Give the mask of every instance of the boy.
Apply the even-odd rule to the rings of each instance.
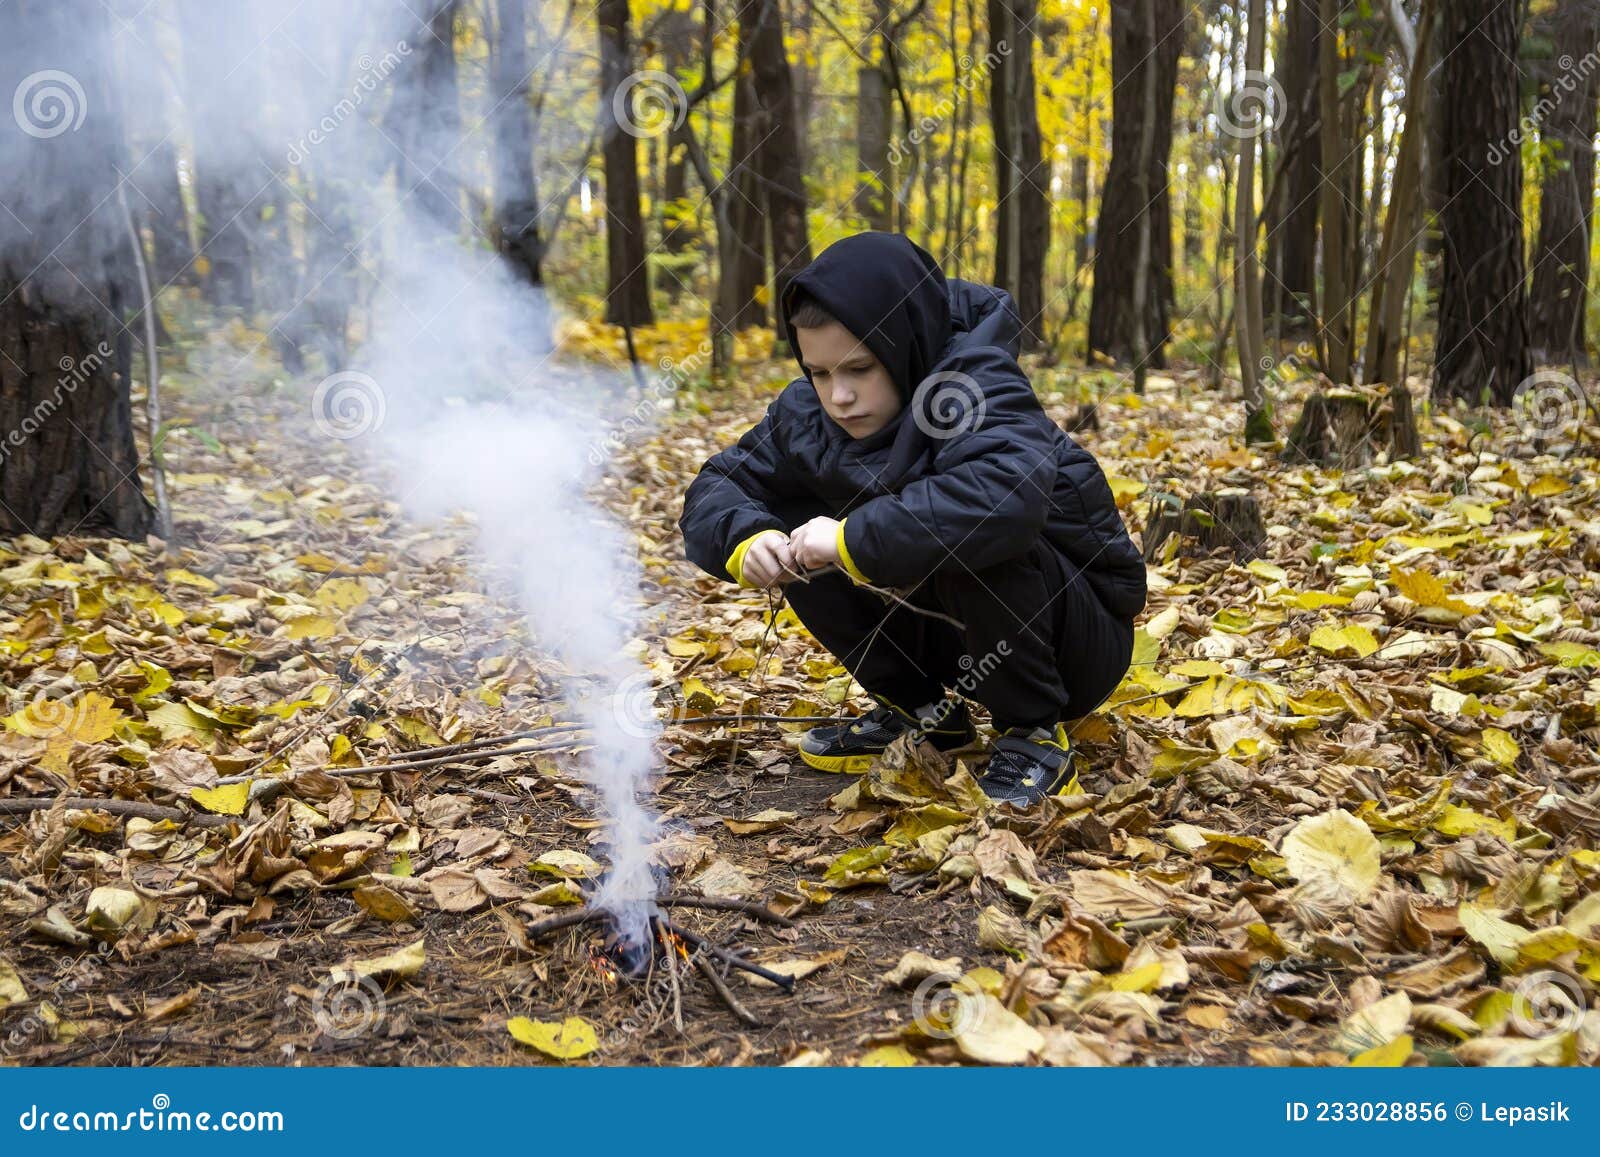
[[[932,257],[902,235],[873,232],[839,240],[790,281],[780,302],[787,333],[804,375],[783,390],[757,426],[706,463],[687,491],[681,525],[689,558],[709,573],[752,587],[785,586],[790,604],[812,635],[833,653],[879,705],[867,715],[811,730],[801,739],[801,758],[822,771],[861,771],[907,730],[947,752],[967,747],[977,738],[962,695],[987,706],[999,735],[980,783],[992,798],[1026,808],[1071,782],[1071,751],[1063,721],[1086,715],[1117,686],[1131,659],[1134,619],[1146,601],[1146,574],[1098,463],[1047,418],[1017,361],[1020,327],[1009,295],[994,288],[946,278]]]

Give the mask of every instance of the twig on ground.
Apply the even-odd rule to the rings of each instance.
[[[243,820],[239,817],[200,814],[140,801],[78,797],[33,797],[29,798],[0,800],[0,815],[26,814],[59,806],[64,809],[104,811],[112,815],[189,823],[199,827],[223,827]]]
[[[739,1020],[753,1027],[762,1027],[764,1022],[743,1005],[733,993],[705,954],[697,951],[690,958],[699,971],[704,975],[715,991],[729,1009]]]

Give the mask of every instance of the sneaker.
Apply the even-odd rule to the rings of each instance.
[[[818,770],[834,773],[864,773],[894,740],[909,731],[915,731],[941,751],[948,752],[971,745],[976,740],[976,732],[964,702],[943,700],[923,707],[911,714],[884,702],[865,715],[836,724],[819,726],[808,731],[800,741],[799,754],[806,764]]]
[[[1053,733],[1043,728],[1011,728],[993,744],[991,757],[979,783],[987,795],[998,803],[1008,803],[1020,809],[1030,808],[1050,794],[1070,794],[1082,790],[1074,773],[1072,747],[1064,726],[1059,723]]]

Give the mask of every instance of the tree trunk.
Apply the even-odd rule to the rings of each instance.
[[[1321,20],[1328,33],[1319,37],[1319,91],[1320,135],[1323,179],[1320,186],[1322,221],[1321,248],[1323,271],[1322,322],[1326,372],[1335,383],[1346,384],[1351,381],[1353,330],[1353,316],[1348,255],[1354,221],[1348,195],[1352,157],[1345,134],[1339,81],[1344,60],[1337,33],[1340,0],[1321,0]]]
[[[892,196],[893,170],[889,155],[892,118],[891,92],[887,72],[876,65],[860,67],[857,72],[857,165],[859,180],[855,194],[855,209],[869,229],[887,231],[893,227]]]
[[[50,537],[101,532],[140,539],[151,526],[151,510],[141,491],[129,393],[132,344],[124,324],[133,260],[132,239],[116,192],[119,170],[126,171],[118,98],[112,75],[106,10],[95,0],[14,0],[0,8],[0,76],[24,78],[16,93],[17,124],[0,141],[0,265],[0,440],[0,534]],[[71,86],[35,70],[40,61],[71,62]]]
[[[1166,560],[1168,541],[1178,535],[1175,552],[1191,557],[1222,551],[1243,562],[1260,555],[1266,540],[1265,526],[1257,499],[1241,489],[1224,489],[1214,492],[1198,494],[1184,502],[1171,493],[1157,495],[1151,502],[1144,532],[1144,556],[1147,563],[1154,564]]]
[[[1043,269],[1049,242],[1049,166],[1043,161],[1033,65],[1034,27],[1038,20],[1037,0],[988,0],[991,54],[999,60],[990,73],[991,93],[990,108],[997,182],[995,284],[1012,295],[1022,323],[1022,340],[1025,348],[1037,347],[1043,340]]]
[[[1364,377],[1367,382],[1400,385],[1400,367],[1404,341],[1404,307],[1415,269],[1422,190],[1424,141],[1430,117],[1439,112],[1429,107],[1427,76],[1431,66],[1432,30],[1437,8],[1436,0],[1422,0],[1414,53],[1407,79],[1405,121],[1372,292]]]
[[[230,11],[210,0],[181,0],[180,12],[187,107],[191,123],[195,176],[195,198],[200,217],[199,241],[207,296],[217,305],[237,308],[248,313],[255,309],[252,250],[255,240],[248,207],[272,182],[270,176],[256,167],[253,142],[237,128],[235,109],[251,106],[260,98],[253,69],[257,43],[249,11]]]
[[[490,63],[494,126],[494,225],[497,248],[527,285],[542,286],[543,243],[539,226],[539,196],[532,160],[532,133],[527,93],[526,0],[495,0],[496,20]]]
[[[1317,226],[1322,165],[1320,135],[1319,81],[1320,23],[1317,0],[1287,0],[1286,36],[1276,75],[1284,96],[1280,148],[1291,153],[1284,195],[1269,227],[1268,267],[1272,272],[1266,297],[1267,313],[1296,327],[1313,316],[1316,287]]]
[[[1244,397],[1244,434],[1246,442],[1272,441],[1273,433],[1263,377],[1264,331],[1262,289],[1255,202],[1256,165],[1258,142],[1265,129],[1267,110],[1253,105],[1243,109],[1256,119],[1235,126],[1239,137],[1235,210],[1236,260],[1235,264],[1237,343]],[[1248,91],[1262,72],[1265,56],[1266,20],[1264,0],[1248,0],[1245,72],[1239,83]]]
[[[632,71],[629,0],[601,0],[596,10],[601,64],[601,102],[608,276],[605,321],[630,327],[653,323],[645,233],[641,210],[636,138],[629,124],[618,119],[617,92]]]
[[[731,234],[719,288],[722,322],[736,331],[765,324],[768,315],[758,296],[765,279],[766,257],[766,199],[761,181],[761,114],[750,67],[742,67],[734,84],[733,116],[729,165],[725,180],[734,191],[727,204]],[[755,22],[739,22],[740,54],[748,59]]]
[[[774,303],[773,316],[780,343],[786,338],[776,305],[792,277],[811,261],[801,141],[802,134],[790,67],[785,48],[779,0],[742,0],[738,14],[742,38],[747,24],[753,94],[758,110],[757,123],[762,200],[766,203],[773,272],[770,300]]]
[[[1533,370],[1528,342],[1522,212],[1523,180],[1519,149],[1496,156],[1516,135],[1519,106],[1518,50],[1519,0],[1452,0],[1445,17],[1447,32],[1443,62],[1447,200],[1442,216],[1445,271],[1439,310],[1434,392],[1440,398],[1461,398],[1477,403],[1486,395],[1496,405],[1509,405],[1517,387]]]
[[[1293,462],[1312,462],[1327,468],[1352,469],[1368,466],[1380,452],[1392,460],[1416,457],[1420,451],[1412,400],[1403,382],[1383,390],[1338,389],[1311,393],[1286,440],[1285,458]]]
[[[1542,139],[1555,147],[1546,156],[1541,194],[1538,242],[1534,252],[1529,313],[1530,340],[1535,361],[1587,365],[1586,320],[1595,180],[1594,139],[1597,127],[1597,99],[1600,95],[1600,61],[1596,57],[1600,28],[1600,5],[1591,0],[1566,0],[1553,16],[1556,66],[1541,87],[1541,106],[1552,106],[1541,127]]]
[[[1097,230],[1094,281],[1089,323],[1089,348],[1125,362],[1133,362],[1133,271],[1139,245],[1139,217],[1148,214],[1152,244],[1147,269],[1151,288],[1144,312],[1151,364],[1161,366],[1173,302],[1171,214],[1167,174],[1172,141],[1172,115],[1187,4],[1180,0],[1153,0],[1156,44],[1149,43],[1139,1],[1112,0],[1112,156],[1104,187]],[[1146,204],[1135,197],[1142,125],[1146,114],[1155,116],[1153,156],[1144,177],[1153,193]],[[1152,109],[1144,103],[1144,68],[1157,69],[1157,99]]]

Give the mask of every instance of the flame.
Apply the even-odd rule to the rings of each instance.
[[[664,947],[670,952],[675,952],[683,960],[687,961],[690,955],[685,941],[680,937],[668,929],[660,929],[660,938]]]
[[[619,973],[612,961],[602,952],[591,952],[589,962],[592,969],[604,980],[609,983],[615,983],[618,979]]]

